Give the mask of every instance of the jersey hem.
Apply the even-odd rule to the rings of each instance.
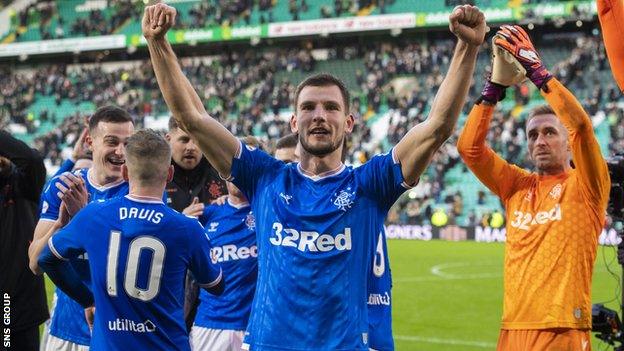
[[[62,333],[58,333],[50,329],[49,334],[53,336],[66,341],[84,346],[89,346],[90,344],[90,340],[72,336],[68,334]]]
[[[198,283],[199,286],[203,288],[211,288],[219,284],[222,279],[222,270],[220,267],[220,271],[219,275],[214,281],[202,284],[200,284]]]
[[[193,327],[204,329],[215,330],[225,331],[244,332],[246,327],[241,325],[235,326],[228,326],[224,324],[221,325],[217,324],[205,324],[203,323],[199,324],[195,323],[194,322]]]
[[[554,321],[556,322],[538,323],[525,322],[501,323],[501,329],[506,330],[518,330],[541,329],[563,328],[576,329],[591,329],[591,323],[587,322],[577,323],[564,322],[560,321]]]
[[[308,351],[325,350],[322,348],[290,348],[281,346],[277,346],[269,345],[258,343],[242,343],[248,348],[242,350],[248,350],[252,349],[255,350],[258,346],[261,350],[265,350],[269,351],[271,350],[296,351]],[[334,348],[330,350],[337,351],[369,351],[369,347],[365,347],[363,348]]]

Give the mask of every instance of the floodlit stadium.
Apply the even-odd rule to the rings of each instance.
[[[106,106],[118,106],[133,121],[103,118],[101,123],[131,123],[132,130],[155,129],[171,146],[173,173],[167,181],[164,203],[188,216],[200,219],[207,238],[215,244],[226,217],[240,215],[234,210],[222,218],[209,204],[220,201],[233,206],[228,192],[252,208],[241,220],[252,234],[261,233],[263,223],[273,235],[259,245],[225,243],[205,257],[225,267],[228,260],[258,259],[259,284],[267,284],[266,294],[310,289],[310,296],[340,300],[341,279],[354,272],[366,277],[367,303],[339,317],[298,311],[303,321],[294,320],[284,312],[284,326],[330,335],[319,342],[320,350],[374,348],[372,328],[345,347],[350,332],[336,333],[337,319],[366,321],[364,309],[391,306],[391,332],[395,350],[455,351],[497,350],[502,324],[509,330],[553,330],[558,328],[587,331],[591,319],[595,329],[589,341],[593,350],[616,350],[624,343],[624,333],[617,321],[577,304],[588,302],[564,291],[569,285],[584,293],[582,281],[591,284],[591,304],[602,304],[622,317],[622,268],[617,255],[623,226],[617,215],[604,217],[610,192],[610,216],[622,203],[623,162],[613,155],[624,154],[624,97],[618,83],[612,50],[603,36],[605,19],[600,18],[602,0],[164,0],[163,3],[175,9],[175,22],[168,28],[172,12],[151,18],[152,11],[170,9],[151,0],[0,0],[0,139],[11,136],[35,150],[45,165],[46,188],[32,179],[24,186],[0,179],[6,189],[37,189],[36,202],[30,197],[30,216],[23,209],[11,212],[15,220],[0,218],[5,223],[31,229],[10,230],[14,233],[29,232],[27,239],[1,238],[2,271],[15,272],[1,283],[5,306],[5,348],[22,335],[15,332],[15,323],[37,329],[44,345],[48,336],[87,346],[81,337],[62,339],[62,321],[53,326],[41,310],[23,324],[17,315],[25,298],[35,299],[36,282],[30,288],[16,288],[22,279],[35,277],[30,270],[49,273],[45,276],[46,310],[53,311],[59,290],[48,276],[56,277],[46,269],[61,264],[52,260],[74,252],[64,240],[53,244],[54,232],[73,222],[59,224],[65,212],[70,219],[82,211],[79,205],[74,214],[70,201],[108,202],[113,195],[92,195],[126,182],[121,178],[121,168],[131,172],[132,151],[146,164],[157,153],[141,153],[130,147],[128,158],[112,150],[125,148],[124,141],[115,140],[108,155],[92,146],[98,122],[89,124],[89,118]],[[274,201],[256,199],[267,192],[255,191],[265,177],[279,182],[279,175],[263,176],[256,168],[242,168],[245,161],[257,166],[258,149],[277,155],[294,124],[301,129],[291,146],[303,162],[298,165],[282,166],[318,184],[343,173],[341,157],[349,173],[364,169],[371,161],[382,171],[364,173],[369,178],[387,178],[408,188],[378,190],[386,196],[379,203],[397,198],[392,206],[379,206],[388,213],[379,225],[367,214],[357,218],[372,234],[349,227],[332,233],[329,228],[299,228],[278,209],[273,220],[271,211],[261,209],[299,203],[316,217],[331,216],[314,204],[306,207],[320,192],[317,188],[271,188],[276,192]],[[476,175],[475,168],[492,166],[493,162],[469,161],[478,146],[464,126],[478,119],[472,107],[497,105],[481,134],[489,148],[509,163],[536,174],[540,182],[552,173],[542,173],[547,157],[534,149],[542,144],[528,126],[541,118],[532,111],[544,104],[552,105],[563,139],[579,143],[562,149],[571,154],[560,173],[579,174],[579,183],[542,194],[534,188],[516,199],[497,184],[507,183],[505,169],[493,166],[483,172],[502,178]],[[302,166],[306,154],[324,160],[328,154],[311,153],[312,141],[334,135],[333,125],[306,134],[294,115],[303,115],[308,102],[293,106],[306,89],[326,87],[326,83],[297,88],[308,76],[329,73],[343,81],[351,100],[344,113],[352,116],[352,131],[331,150],[342,168],[325,168],[323,172],[309,172]],[[103,292],[116,297],[126,293],[149,309],[159,248],[139,246],[133,273],[119,274],[118,279],[135,278],[135,284],[117,282],[112,295],[110,282],[119,261],[102,263]],[[424,136],[409,147],[399,147],[409,131],[432,116],[452,115],[455,102],[458,118],[449,138],[429,155],[421,149],[433,145]],[[317,288],[323,284],[316,254],[354,251],[371,259],[333,276],[337,291]],[[464,51],[456,51],[464,37],[482,26],[476,11],[482,12],[488,27],[485,40],[470,47],[478,52],[473,70],[461,81],[449,83],[452,73],[469,69],[452,63]],[[68,161],[87,160],[86,167],[106,167],[109,186],[75,170],[76,180],[64,178],[54,187]],[[335,216],[356,207],[356,187],[329,191],[325,197]],[[574,192],[574,212],[558,203],[524,214],[525,208],[507,213],[506,208],[543,195],[545,203]],[[266,304],[253,300],[252,319],[257,324],[242,344],[277,349],[258,325],[272,314],[253,317]],[[491,41],[502,25],[520,25],[530,38],[538,58],[506,51],[503,45],[534,53],[513,29],[499,35],[502,45]],[[548,236],[581,237],[567,258],[568,249],[551,242],[551,252],[530,240],[532,233],[547,241]],[[559,111],[579,115],[559,86],[566,87],[586,113],[588,130],[560,117]],[[500,72],[493,68],[493,50],[509,56],[502,70],[518,70],[512,85],[493,81]],[[17,144],[0,144],[0,175],[18,168],[19,162],[11,159]],[[592,132],[602,157],[619,164],[621,173],[614,173],[597,154],[579,159],[577,152],[589,152],[594,141],[587,141]],[[316,271],[273,271],[276,262],[310,263]],[[523,298],[528,296],[550,301],[543,306],[543,311],[557,311],[542,320],[526,321],[541,312]],[[379,269],[392,281],[392,294],[371,290]],[[551,263],[540,263],[531,269],[533,257],[544,255],[564,276],[541,277]],[[418,169],[423,161],[427,166],[410,183],[405,172],[391,173],[408,164]],[[68,193],[92,181],[83,199],[61,200]],[[149,35],[167,29],[161,40],[170,44],[179,66],[172,63],[165,45]],[[192,349],[225,349],[217,343],[198,347],[205,340],[191,334]],[[198,287],[199,315],[211,296]],[[0,207],[18,202],[10,200],[14,190],[0,193]],[[194,276],[178,279],[187,296]],[[82,302],[63,293],[59,300],[85,307]],[[533,226],[566,223],[542,233]],[[522,283],[504,282],[503,276],[522,276]],[[280,256],[284,250],[297,251],[291,260]],[[403,155],[419,152],[419,163]],[[193,173],[196,166],[210,169],[206,174]],[[559,324],[558,313],[574,322]],[[374,155],[390,153],[385,164]],[[83,297],[98,306],[98,295]],[[195,152],[176,142],[196,144]],[[576,269],[574,262],[580,260],[589,265]],[[571,282],[557,289],[550,282]],[[292,279],[282,287],[277,277]],[[390,330],[387,320],[375,322]],[[52,261],[36,260],[48,253]],[[211,116],[210,123],[195,116]],[[220,155],[235,156],[213,162]],[[175,288],[171,295],[184,300]],[[308,220],[309,212],[295,215]],[[281,347],[290,347],[288,335]],[[210,146],[218,152],[201,152]],[[506,239],[511,227],[514,240]],[[527,190],[516,183],[508,187]],[[556,241],[567,246],[569,238]],[[78,229],[90,234],[85,224]],[[109,249],[108,241],[100,247]]]

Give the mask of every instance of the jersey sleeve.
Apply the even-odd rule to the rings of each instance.
[[[404,191],[411,187],[405,183],[402,173],[400,164],[394,153],[394,148],[388,153],[375,156],[366,163],[355,170],[359,185],[367,196],[373,199],[380,204],[385,210],[389,209]]]
[[[573,94],[556,79],[551,79],[547,84],[547,92],[542,90],[542,94],[568,131],[569,143],[572,150],[572,157],[576,168],[580,176],[583,194],[592,202],[606,209],[610,188],[610,179],[606,162],[602,156],[599,144],[594,134],[592,123],[589,117]]]
[[[38,264],[48,275],[54,284],[79,304],[85,308],[93,305],[94,299],[92,292],[89,289],[82,281],[77,273],[69,262],[62,258],[59,258],[58,254],[53,251],[52,246],[44,247],[38,258]]]
[[[259,185],[266,179],[284,166],[283,162],[276,159],[261,150],[247,146],[241,142],[240,154],[234,157],[232,164],[230,180],[241,190],[250,201],[252,201]]]
[[[54,221],[58,219],[61,201],[58,195],[59,191],[55,184],[61,182],[58,176],[51,179],[47,184],[41,196],[40,213],[40,219],[43,220]]]
[[[66,172],[71,172],[75,164],[75,163],[72,159],[68,159],[64,161],[56,172],[52,177],[56,177]]]
[[[610,64],[612,72],[618,85],[620,90],[624,91],[624,40],[622,40],[622,34],[624,31],[624,0],[597,0],[598,14],[602,30],[603,38],[605,47]]]
[[[220,283],[222,276],[221,266],[213,263],[211,259],[211,244],[201,225],[196,221],[191,220],[189,226],[189,243],[190,253],[189,268],[198,284],[204,288],[210,288],[215,286]]]
[[[457,147],[460,155],[467,166],[483,184],[504,201],[510,197],[513,193],[513,188],[515,183],[518,178],[528,174],[525,170],[510,164],[494,152],[485,142],[494,108],[494,107],[482,103],[474,106],[467,119],[459,138]]]
[[[64,227],[54,234],[48,241],[48,245],[53,254],[58,258],[63,260],[67,260],[78,256],[86,251],[86,246],[84,240],[87,236],[84,235],[84,228],[88,228],[91,226],[86,223],[90,217],[91,209],[95,204],[90,204],[77,213],[75,217]]]
[[[198,219],[201,224],[201,225],[205,227],[207,223],[210,219],[214,212],[217,205],[207,205],[206,207],[205,205],[203,212],[199,217]]]

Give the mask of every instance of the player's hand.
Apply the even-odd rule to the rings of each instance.
[[[57,219],[57,223],[59,228],[61,228],[65,226],[70,221],[71,217],[68,212],[67,210],[66,203],[62,200],[59,210],[59,215]]]
[[[503,25],[497,33],[497,37],[494,41],[495,44],[508,52],[515,58],[526,71],[526,75],[540,90],[544,85],[552,76],[545,67],[533,44],[525,30],[518,26]]]
[[[91,306],[84,309],[85,318],[87,323],[90,330],[91,331],[92,331],[94,322],[95,306]]]
[[[211,204],[218,205],[224,205],[226,203],[228,196],[229,195],[222,195],[222,196],[212,201]]]
[[[87,138],[88,132],[88,127],[84,127],[79,137],[76,142],[72,152],[72,157],[74,161],[76,161],[81,158],[84,158],[87,154],[87,148],[85,148],[86,136]]]
[[[167,31],[174,25],[177,12],[175,8],[159,2],[158,4],[147,6],[144,11],[144,15],[142,21],[142,30],[143,34],[146,39],[161,39],[165,37]]]
[[[484,41],[486,33],[488,29],[484,15],[477,7],[469,5],[463,5],[455,7],[455,8],[449,17],[449,30],[461,40],[468,44],[475,46],[481,45]]]
[[[203,214],[204,208],[204,204],[199,201],[198,197],[195,197],[190,205],[184,209],[182,213],[188,216],[197,217],[198,217]]]
[[[72,217],[88,203],[88,193],[83,179],[69,172],[65,172],[58,178],[62,181],[55,184],[55,185],[59,191],[57,194],[59,197],[65,204],[68,214]]]

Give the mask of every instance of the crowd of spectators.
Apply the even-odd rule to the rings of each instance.
[[[412,126],[426,119],[430,107],[432,94],[439,88],[453,51],[453,42],[438,41],[434,44],[418,43],[378,42],[363,46],[332,47],[326,50],[326,57],[332,60],[358,60],[359,64],[355,76],[353,112],[357,122],[355,130],[349,141],[348,163],[363,164],[370,156],[393,146]],[[290,107],[296,85],[282,72],[313,72],[316,64],[311,45],[304,48],[283,48],[264,51],[258,50],[227,51],[217,56],[180,59],[183,70],[203,100],[208,111],[236,135],[263,134],[269,144],[289,132],[288,120],[284,114]],[[65,99],[77,104],[88,100],[96,106],[113,103],[124,107],[141,122],[145,116],[167,114],[166,105],[162,99],[149,62],[145,60],[123,69],[107,70],[101,65],[86,65],[77,69],[58,65],[47,65],[29,73],[3,71],[0,77],[2,108],[0,113],[31,130],[35,129],[34,121],[50,121],[61,126],[35,140],[35,145],[53,164],[60,162],[61,147],[77,137],[79,122],[85,117],[78,114],[62,121],[58,120],[52,107],[34,119],[25,112],[37,96],[52,96],[58,105]],[[580,37],[569,50],[570,55],[552,66],[553,73],[572,89],[593,117],[602,115],[610,127],[613,140],[609,145],[611,152],[624,151],[624,125],[621,93],[608,83],[594,84],[594,74],[608,72],[608,66],[598,60],[586,59],[591,55],[604,55],[599,39],[592,37]],[[487,220],[465,208],[461,192],[449,194],[445,189],[445,177],[450,169],[462,166],[455,144],[459,128],[451,140],[443,145],[417,187],[399,201],[394,210],[402,222],[410,223],[430,218],[439,204],[444,204],[451,223],[460,216],[464,224],[479,223]],[[493,117],[488,138],[491,146],[508,160],[523,167],[531,167],[526,159],[524,123],[515,110],[499,109]],[[369,118],[388,113],[389,122],[385,141],[373,141]],[[525,84],[508,90],[517,107],[526,104],[537,94]],[[483,79],[476,77],[464,112],[468,112],[479,93]],[[393,84],[402,77],[411,78],[406,85]],[[478,200],[485,204],[483,194]]]
[[[38,29],[42,40],[81,36],[91,36],[112,34],[130,20],[140,18],[144,4],[140,1],[116,0],[106,0],[106,7],[90,9],[87,16],[64,13],[60,11],[58,1],[40,0],[29,5],[18,13],[16,22],[18,27],[27,28],[34,23],[39,23]],[[257,1],[247,0],[234,1],[228,0],[213,0],[209,1],[199,1],[188,9],[184,9],[179,15],[176,24],[176,29],[185,29],[204,28],[212,26],[224,26],[251,25],[252,11],[257,11],[259,24],[290,20],[295,21],[300,20],[302,13],[308,14],[311,9],[307,0],[288,0],[288,13],[290,18],[275,18],[275,11],[276,2],[272,0],[261,0]],[[319,18],[326,18],[357,15],[361,9],[372,8],[378,8],[381,14],[386,12],[387,6],[391,5],[397,0],[335,0],[329,4],[321,6],[319,13],[315,15]],[[22,32],[15,30],[16,38],[18,41]],[[67,23],[68,18],[72,18],[71,23]]]

